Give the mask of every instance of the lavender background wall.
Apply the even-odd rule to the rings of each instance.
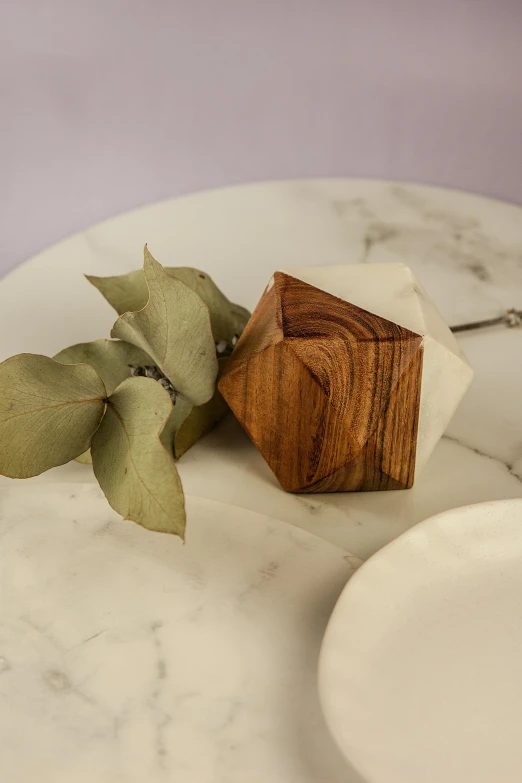
[[[2,120],[0,126],[0,273],[53,242],[96,221],[144,203],[209,187],[260,179],[323,176],[366,176],[407,179],[468,189],[522,203],[522,4],[521,0],[220,0],[4,0],[0,5],[0,80]]]

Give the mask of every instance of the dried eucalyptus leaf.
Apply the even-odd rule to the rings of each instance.
[[[75,461],[81,464],[90,465],[92,465],[92,457],[90,449],[88,449],[88,450],[79,456],[75,458]]]
[[[180,281],[169,276],[158,262],[146,254],[144,264],[144,270],[149,292],[148,302],[141,311],[124,313],[114,324],[111,335],[131,343],[145,351],[178,392],[194,405],[202,405],[213,396],[218,368],[208,309],[199,296]]]
[[[14,478],[28,478],[39,474],[53,467],[64,464],[81,455],[87,450],[103,416],[105,405],[106,390],[100,377],[94,368],[86,364],[67,366],[44,356],[29,354],[20,354],[4,361],[0,366],[0,474]]]
[[[175,451],[175,438],[178,431],[187,417],[189,416],[194,407],[190,402],[179,396],[172,410],[161,434],[160,439],[166,449],[177,459]]]
[[[106,277],[101,277],[85,275],[86,279],[94,286],[95,286],[119,315],[126,313],[140,310],[146,305],[148,297],[148,289],[143,270],[143,268],[123,275]]]
[[[127,342],[117,340],[99,339],[92,342],[77,344],[63,350],[54,357],[55,361],[65,364],[87,363],[95,368],[104,382],[108,396],[112,393],[123,380],[131,375],[130,365],[151,365],[151,358],[139,348]]]
[[[200,296],[209,309],[212,329],[215,342],[222,340],[231,343],[234,335],[240,335],[250,317],[250,313],[245,308],[230,302],[206,273],[189,267],[164,267],[168,275],[179,280]],[[120,315],[128,312],[141,310],[147,303],[148,291],[143,269],[119,276],[105,277],[85,276],[96,287]],[[146,247],[144,255],[152,257]]]
[[[217,423],[229,410],[228,406],[216,387],[213,397],[206,403],[200,406],[195,406],[179,396],[161,436],[162,441],[167,449],[171,450],[176,461]],[[218,359],[219,373],[221,373],[228,360],[224,359]]]
[[[134,521],[150,530],[175,534],[183,537],[185,528],[185,511],[183,491],[171,451],[165,448],[159,437],[172,411],[172,404],[168,394],[158,383],[151,379],[140,377],[125,380],[110,397],[105,416],[93,439],[91,448],[94,473],[111,506],[126,519]]]
[[[200,296],[209,309],[212,329],[215,342],[223,340],[231,344],[235,335],[241,335],[250,317],[250,313],[244,308],[230,302],[207,274],[195,269],[187,267],[179,267],[177,268],[166,268],[168,274],[178,279]]]
[[[208,402],[201,406],[188,406],[185,402],[185,409],[179,410],[177,403],[169,421],[169,430],[165,430],[169,434],[175,458],[178,459],[215,425],[220,421],[229,410],[228,406],[216,387],[213,397]],[[228,360],[224,359],[218,359],[219,375],[221,374]]]
[[[222,419],[229,409],[223,398],[217,389],[211,400],[201,406],[193,406],[190,412],[183,421],[177,430],[174,436],[174,455],[177,460],[193,445],[204,435],[208,432]]]

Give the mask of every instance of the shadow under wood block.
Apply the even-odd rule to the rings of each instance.
[[[218,387],[234,413],[275,474],[284,489],[297,492],[362,491],[411,488],[419,465],[419,449],[423,463],[432,451],[471,378],[471,372],[450,331],[407,267],[400,264],[312,268],[276,273],[266,289],[222,374]],[[429,335],[420,297],[429,305],[429,315],[443,335],[450,348]],[[426,358],[432,365],[426,378]],[[369,301],[373,284],[375,302]],[[393,285],[386,285],[392,271]],[[389,304],[396,299],[395,311]]]

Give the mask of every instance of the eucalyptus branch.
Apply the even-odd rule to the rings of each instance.
[[[94,473],[111,506],[124,517],[152,530],[184,535],[185,523],[184,496],[175,461],[227,413],[228,408],[216,388],[216,378],[251,315],[243,308],[230,302],[204,272],[184,267],[164,269],[145,248],[143,270],[112,278],[89,278],[119,314],[111,335],[120,339],[102,339],[70,346],[51,358],[26,353],[0,363],[0,474],[16,478],[27,478],[72,460],[93,465]]]

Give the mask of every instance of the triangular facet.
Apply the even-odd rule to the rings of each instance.
[[[375,264],[348,264],[333,266],[302,267],[283,271],[287,274],[303,281],[323,291],[355,305],[377,316],[398,324],[411,331],[421,335],[425,334],[424,316],[418,302],[418,294],[416,290],[416,279],[409,267],[402,263],[377,263]]]
[[[415,473],[416,449],[418,430],[418,421],[423,359],[421,347],[416,354],[392,391],[383,410],[376,427],[356,458],[327,476],[322,477],[303,489],[306,492],[358,491],[372,491],[410,488],[413,484]]]
[[[349,422],[343,420],[330,404],[322,389],[307,369],[285,342],[280,342],[237,367],[232,374],[221,379],[220,390],[230,407],[277,477],[283,487],[289,491],[299,491],[302,487],[335,470],[354,458],[360,451],[360,446],[349,429]]]
[[[302,488],[302,493],[325,493],[347,491],[377,491],[402,490],[407,488],[391,477],[372,466],[368,463],[363,452],[356,459],[335,471],[326,477]]]

